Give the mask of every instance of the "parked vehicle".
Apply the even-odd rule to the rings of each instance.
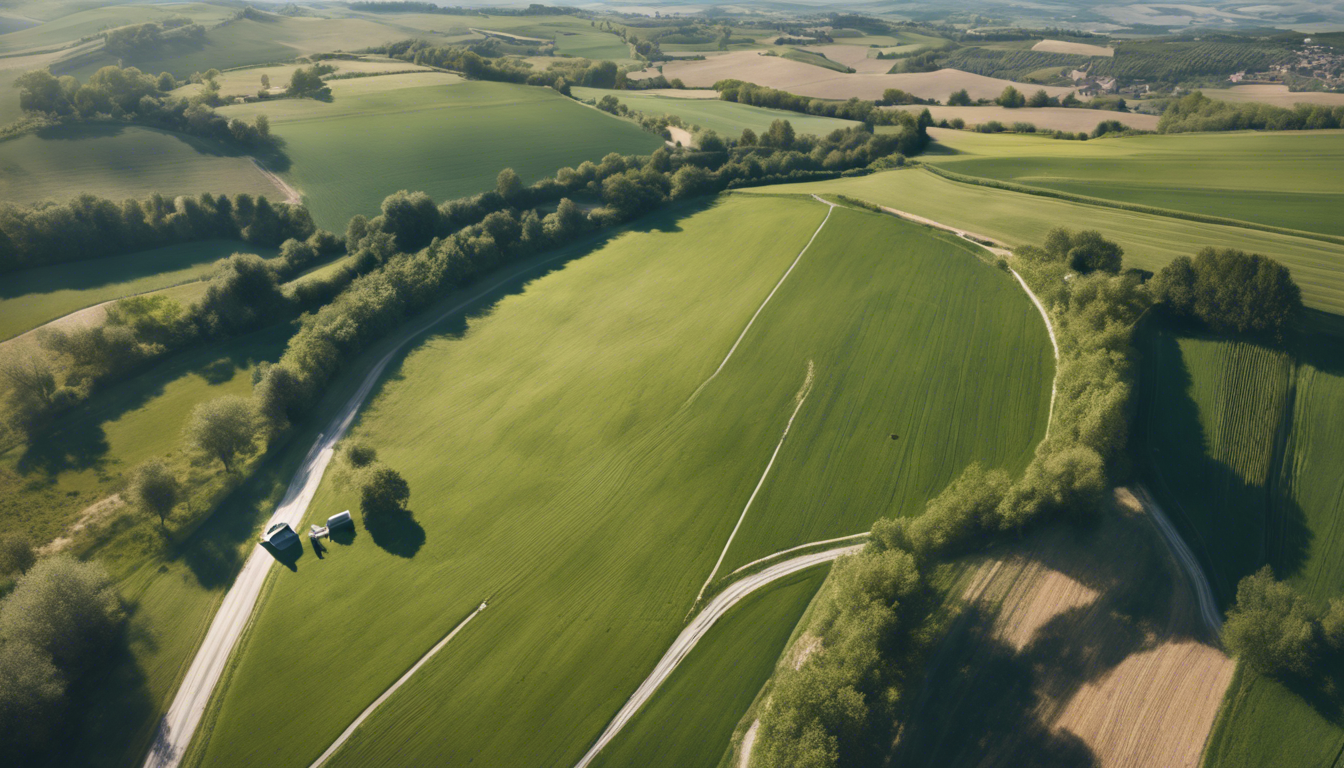
[[[299,537],[287,523],[280,522],[269,527],[261,538],[261,542],[269,544],[277,549],[285,549],[299,542]]]

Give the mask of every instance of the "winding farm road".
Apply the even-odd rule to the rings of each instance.
[[[174,768],[179,765],[232,652],[250,617],[268,573],[275,561],[269,552],[258,546],[249,557],[227,593],[160,726],[144,764],[145,768]],[[343,437],[389,364],[409,342],[449,317],[464,310],[506,284],[539,267],[567,257],[562,254],[515,271],[454,306],[401,332],[401,339],[369,371],[359,387],[316,440],[291,481],[280,504],[265,526],[281,521],[298,528],[333,456],[336,443]]]
[[[1207,627],[1217,636],[1221,635],[1222,619],[1209,582],[1198,561],[1167,516],[1144,485],[1136,484],[1131,490],[1142,506],[1194,588],[1201,618]]]
[[[753,592],[781,578],[817,565],[831,562],[842,556],[859,551],[865,545],[856,544],[804,555],[776,564],[732,583],[712,599],[679,635],[651,673],[617,713],[590,749],[574,768],[586,768],[603,748],[614,738],[652,696],[697,643],[728,610]]]

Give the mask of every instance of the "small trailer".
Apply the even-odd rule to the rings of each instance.
[[[354,523],[350,511],[346,510],[330,517],[327,521],[326,526],[311,525],[309,535],[310,539],[319,539],[330,535],[331,529],[346,526],[353,527]]]

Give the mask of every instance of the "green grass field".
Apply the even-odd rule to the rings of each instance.
[[[498,171],[511,165],[528,184],[561,168],[600,158],[609,152],[650,154],[662,141],[631,123],[580,105],[548,89],[478,81],[378,91],[380,77],[334,82],[335,101],[290,100],[220,109],[228,115],[265,113],[271,115],[273,131],[287,142],[284,150],[293,164],[281,175],[302,192],[318,226],[342,232],[351,215],[376,215],[384,197],[400,189],[421,190],[440,201],[493,189]],[[424,78],[430,75],[404,75],[400,78]]]
[[[1178,255],[1193,255],[1203,246],[1232,247],[1273,257],[1289,267],[1308,307],[1344,315],[1344,245],[1232,226],[1216,225],[1053,199],[951,181],[920,169],[875,173],[867,176],[752,190],[760,195],[779,192],[840,193],[919,215],[1015,245],[1040,243],[1049,229],[1059,225],[1098,230],[1126,248],[1125,264],[1156,271]]]
[[[716,131],[723,136],[736,139],[747,128],[759,134],[767,129],[774,120],[781,119],[788,120],[799,134],[823,135],[835,129],[857,125],[855,121],[805,115],[799,113],[768,109],[713,99],[686,99],[642,93],[637,91],[622,91],[576,87],[571,90],[577,98],[596,101],[607,95],[612,95],[632,109],[654,115],[661,114],[676,115],[688,124]]]
[[[771,674],[797,623],[829,571],[820,567],[777,582],[747,598],[722,618],[691,651],[657,693],[598,756],[592,765],[602,768],[641,766],[645,768],[714,768],[719,762],[737,724]]]
[[[223,6],[203,3],[155,4],[128,4],[108,4],[104,7],[93,7],[59,16],[37,26],[0,36],[0,52],[6,52],[53,47],[99,33],[107,29],[183,16],[203,25],[212,25],[222,21],[235,11]]]
[[[1344,171],[1344,131],[1226,133],[1149,135],[1087,142],[1061,141],[1028,134],[988,134],[947,130],[935,132],[939,145],[957,154],[927,156],[927,160],[955,172],[1124,202],[1236,219],[1278,227],[1344,236],[1344,220],[1336,214],[1344,208],[1344,190],[1338,182]],[[1030,110],[1023,110],[1021,119],[1030,121]]]
[[[77,262],[37,268],[9,274],[0,290],[0,340],[8,339],[74,311],[107,301],[199,280],[207,276],[215,262],[236,252],[257,253],[267,259],[277,254],[275,249],[261,248],[237,241],[211,240],[170,246],[87,262]]]
[[[758,509],[776,525],[750,524],[737,535],[749,552],[867,528],[877,515],[915,512],[907,500],[946,481],[972,459],[1021,466],[1043,431],[1052,363],[1044,326],[1011,277],[972,257],[964,247],[887,217],[839,209],[718,377],[690,400],[827,212],[814,201],[731,196],[692,216],[656,216],[464,323],[455,323],[408,355],[366,410],[355,431],[410,481],[415,523],[374,540],[364,528],[320,563],[307,556],[274,579],[230,682],[192,752],[204,765],[307,764],[358,712],[483,598],[492,607],[381,708],[332,762],[334,766],[474,759],[491,765],[566,764],[578,756],[669,645],[768,461],[812,361],[817,378],[797,423],[798,444],[879,470],[858,489],[836,489],[847,508],[775,503]],[[318,678],[333,654],[344,658],[339,694],[278,714],[257,702],[283,700]],[[337,471],[328,476],[311,507],[314,519],[357,505],[353,479]],[[786,479],[782,468],[811,473],[816,489],[853,478],[822,463],[782,457],[771,485]],[[940,444],[934,461],[918,460],[888,438],[893,429],[914,445]],[[935,339],[943,357],[896,345],[901,338]],[[891,476],[912,490],[891,498]]]
[[[87,124],[62,126],[0,142],[0,199],[21,204],[50,200],[63,201],[83,193],[119,200],[129,197],[143,198],[157,192],[169,197],[184,194],[245,192],[265,195],[273,201],[283,200],[283,194],[245,157],[233,154],[214,142],[184,135],[134,126]]]
[[[1266,563],[1319,604],[1344,594],[1344,532],[1339,524],[1344,503],[1344,483],[1337,470],[1344,451],[1344,352],[1332,338],[1308,337],[1294,346],[1292,355],[1243,343],[1180,334],[1150,327],[1140,336],[1143,357],[1135,435],[1135,459],[1141,475],[1175,520],[1204,565],[1217,594],[1226,603],[1231,601],[1238,579]],[[1344,744],[1344,728],[1330,712],[1333,701],[1323,710],[1280,683],[1242,668],[1231,686],[1210,741],[1206,766],[1332,765]]]

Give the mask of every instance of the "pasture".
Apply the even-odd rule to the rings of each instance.
[[[1338,182],[1344,174],[1344,131],[1207,133],[1136,136],[1083,142],[1057,140],[1026,134],[983,134],[961,131],[935,131],[939,146],[952,153],[927,157],[928,161],[960,173],[1123,202],[1237,219],[1271,226],[1344,236],[1344,221],[1336,214],[1344,208],[1344,189]],[[1017,109],[1014,119],[1030,121],[1037,110]],[[1093,112],[1092,119],[1111,119],[1112,112]]]
[[[1226,225],[1211,224],[1048,198],[952,181],[923,170],[913,169],[871,174],[867,176],[745,190],[746,194],[840,193],[921,216],[1015,245],[1040,243],[1048,231],[1055,226],[1095,229],[1124,246],[1126,265],[1156,271],[1177,255],[1192,255],[1205,246],[1230,247],[1271,256],[1289,267],[1308,307],[1344,315],[1344,245]]]
[[[1326,337],[1304,337],[1292,346],[1292,355],[1247,344],[1149,328],[1141,337],[1143,355],[1134,445],[1137,466],[1201,560],[1220,599],[1230,602],[1238,579],[1266,563],[1317,603],[1344,595],[1344,536],[1337,525],[1344,502],[1344,486],[1336,469],[1344,452],[1344,380],[1340,342]],[[1344,730],[1299,693],[1243,668],[1233,682],[1209,746],[1208,766],[1329,763],[1344,742]]]
[[[117,200],[130,197],[145,198],[157,192],[169,198],[182,194],[197,195],[203,192],[235,194],[241,192],[267,196],[271,200],[282,201],[285,195],[246,157],[234,153],[216,142],[191,136],[135,126],[103,124],[72,124],[48,129],[0,142],[0,199],[25,205],[51,199],[61,201],[86,193]]]
[[[812,370],[812,384],[780,461],[766,484],[843,493],[845,509],[776,497],[751,511],[729,558],[866,529],[878,514],[908,514],[972,460],[1021,468],[1043,433],[1054,363],[1038,313],[1008,275],[971,255],[968,247],[891,218],[838,208],[768,305],[761,305],[828,213],[815,200],[729,195],[696,209],[655,214],[465,319],[451,321],[403,359],[367,406],[353,432],[410,482],[413,522],[359,532],[320,562],[307,555],[275,574],[227,687],[219,693],[190,758],[202,764],[308,765],[371,700],[483,599],[491,606],[367,720],[329,765],[370,765],[474,758],[490,765],[568,764],[578,757],[665,650],[732,531]],[[319,678],[333,655],[344,657],[339,694],[281,712],[260,706]],[[313,520],[359,504],[354,472],[333,464],[311,507]],[[819,457],[870,468],[866,475],[792,453],[810,445]],[[725,364],[723,358],[758,309],[759,315]],[[921,457],[906,445],[940,445]]]
[[[72,312],[107,301],[199,280],[207,276],[215,262],[236,252],[257,253],[265,259],[275,255],[275,249],[259,248],[242,242],[227,240],[214,240],[175,245],[87,262],[79,262],[40,267],[7,274],[0,290],[0,342]]]
[[[946,100],[951,93],[964,88],[972,98],[997,98],[1008,84],[1029,92],[1036,87],[950,69],[921,73],[887,74],[847,74],[750,50],[711,56],[699,61],[672,61],[659,64],[662,73],[667,79],[680,78],[688,87],[710,87],[720,79],[737,79],[810,97],[839,100],[855,97],[868,100],[879,100],[887,88],[898,88],[919,97]],[[1051,95],[1062,96],[1073,89],[1045,85]],[[654,76],[658,71],[647,69],[631,77]]]
[[[1231,102],[1257,102],[1291,109],[1298,104],[1314,104],[1328,106],[1344,105],[1344,94],[1327,92],[1290,92],[1287,85],[1261,84],[1256,85],[1239,85],[1223,89],[1203,89],[1203,93],[1210,98]]]
[[[5,53],[30,50],[47,49],[94,35],[111,28],[184,16],[206,26],[220,23],[235,11],[225,6],[202,3],[156,4],[88,4],[72,13],[62,13],[58,3],[49,3],[54,16],[39,25],[0,36],[0,51]],[[41,12],[40,8],[25,11],[25,15]]]
[[[254,95],[262,88],[261,78],[264,74],[268,78],[272,88],[283,88],[287,86],[295,70],[307,64],[293,63],[291,64],[241,68],[222,72],[216,79],[220,87],[220,94],[224,97]],[[368,75],[383,73],[412,71],[430,73],[434,70],[396,59],[370,58],[361,60],[331,60],[323,62],[336,68],[336,76],[359,74]],[[201,84],[188,83],[175,90],[173,94],[189,97],[203,89]]]
[[[664,114],[679,116],[687,125],[696,125],[713,130],[726,137],[737,138],[745,128],[758,133],[764,132],[775,119],[789,120],[798,134],[824,135],[835,129],[857,125],[856,121],[807,115],[789,111],[769,109],[715,99],[682,98],[636,91],[623,91],[578,87],[570,89],[574,96],[583,100],[596,101],[611,94],[631,109],[653,115]]]
[[[451,74],[452,84],[415,86],[436,75],[402,75],[404,88],[384,89],[381,76],[333,82],[334,101],[286,100],[226,107],[218,111],[229,116],[270,115],[273,132],[284,139],[290,166],[279,173],[301,192],[318,226],[342,232],[353,214],[375,215],[385,197],[401,189],[424,191],[439,202],[492,189],[500,169],[512,166],[527,184],[554,173],[559,168],[599,159],[607,153],[648,154],[661,145],[661,140],[629,122],[581,105],[548,89],[484,81],[462,81]]]

